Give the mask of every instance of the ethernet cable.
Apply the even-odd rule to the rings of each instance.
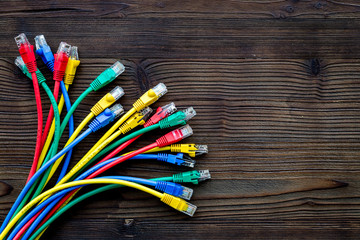
[[[142,159],[154,159],[159,161],[166,162],[174,164],[183,166],[194,167],[195,161],[191,159],[185,157],[184,158],[182,153],[180,153],[175,156],[176,155],[166,154],[156,154],[158,155],[152,154],[141,154],[134,157],[129,160]],[[119,158],[113,158],[100,166],[99,164],[95,166],[98,168],[107,164],[107,163]],[[38,219],[38,215],[35,215],[31,221],[32,223],[37,217]],[[64,203],[62,201],[59,206],[56,206],[55,211]],[[179,178],[175,178],[178,182],[180,178],[181,180],[181,177],[177,177]],[[200,175],[196,177],[200,178]],[[166,179],[164,180],[168,180],[170,179]],[[184,181],[183,181],[181,182],[186,182]]]
[[[112,126],[102,137],[88,152],[76,165],[73,169],[81,169],[93,156],[89,157],[89,154],[94,155],[95,150],[101,148],[97,148],[102,144],[104,146],[117,137],[116,136],[112,134],[130,117],[137,112],[139,112],[153,103],[157,100],[167,92],[166,86],[162,83],[160,83],[153,88],[149,90],[144,94],[133,104],[133,108],[131,109]],[[56,184],[61,184],[67,181],[72,175],[76,173],[76,171],[71,170],[61,181]],[[108,139],[111,135],[113,136],[109,141]]]
[[[67,111],[70,111],[71,107],[70,99],[69,99],[66,86],[68,86],[72,84],[75,76],[76,70],[80,63],[78,54],[78,50],[77,46],[71,46],[69,59],[67,65],[64,76],[64,80],[62,83],[62,90],[65,100],[67,108]],[[72,154],[72,150],[70,150],[66,155],[60,174],[59,173],[58,181],[65,175],[67,170],[70,163],[71,158]],[[74,132],[74,127],[73,118],[71,115],[69,122],[69,137],[70,139]],[[64,85],[65,89],[63,87]]]
[[[172,131],[158,139],[154,143],[123,156],[100,168],[95,171],[90,171],[91,175],[87,176],[87,179],[93,178],[97,176],[103,172],[118,164],[131,158],[148,150],[158,146],[162,147],[170,144],[178,142],[187,137],[191,136],[193,132],[189,124],[182,127]],[[136,136],[129,136],[134,134],[141,133],[145,130],[153,128],[155,129],[158,125],[153,125],[146,128],[137,131],[123,138],[125,142],[127,137],[132,138]],[[77,191],[76,189],[64,197],[63,201],[70,201],[72,197]],[[75,166],[68,174],[72,176],[78,171]],[[170,124],[165,118],[163,121],[168,124]],[[42,200],[43,202],[46,198]],[[177,120],[179,119],[173,118]]]
[[[53,93],[56,100],[57,102],[59,93],[60,87],[60,82],[62,82],[63,76],[64,75],[62,69],[66,67],[70,51],[71,46],[65,42],[61,42],[57,51],[57,54],[55,54],[55,58],[53,72],[53,78],[55,82],[54,86],[54,90]],[[54,114],[52,106],[49,111],[48,117],[45,126],[42,137],[41,144],[41,148],[43,148],[53,120],[53,116]],[[36,46],[38,45],[37,43]]]
[[[98,76],[90,85],[77,99],[73,104],[70,110],[66,115],[63,120],[61,124],[60,132],[60,136],[62,135],[66,127],[69,120],[73,113],[81,102],[87,95],[93,91],[97,91],[111,82],[122,73],[125,69],[125,67],[119,62],[115,62],[111,67],[107,69]],[[49,152],[53,151],[53,144]],[[47,156],[47,160],[50,159],[50,156]]]
[[[39,86],[38,81],[36,73],[37,67],[36,62],[33,45],[30,44],[25,34],[23,32],[15,38],[21,57],[31,75],[34,88],[34,92],[36,101],[38,119],[37,128],[37,137],[34,157],[33,161],[27,181],[31,178],[34,173],[35,173],[38,160],[41,150],[41,142],[42,134],[43,120],[42,107]],[[1,227],[0,231],[3,229]]]
[[[154,115],[149,119],[146,122],[143,126],[146,127],[153,125],[157,123],[161,120],[169,116],[174,113],[177,109],[174,103],[172,101],[171,103],[161,107],[158,107]],[[143,135],[140,135],[135,138],[129,140],[122,145],[121,144],[121,140],[119,140],[108,146],[104,149],[91,160],[88,165],[90,164],[109,151],[117,146],[120,146],[114,150],[103,159],[101,160],[103,161],[107,160],[115,156],[126,147],[135,141],[140,137]]]
[[[104,109],[110,106],[124,95],[124,91],[121,87],[117,86],[103,97],[91,108],[90,112],[86,118],[81,122],[65,145],[65,147],[72,142],[86,125],[94,116],[98,116]],[[34,193],[32,198],[36,197],[43,189],[46,185],[56,170],[65,155],[59,158],[54,164],[51,169],[47,170],[42,178],[40,183],[37,188],[35,193]],[[15,213],[19,211],[24,205],[34,190],[37,185],[39,180],[38,179],[35,183],[30,189],[16,210]],[[48,154],[45,159],[44,164],[53,156]],[[64,77],[68,79],[66,80],[70,80],[74,76],[70,74],[70,78]],[[119,114],[124,110],[121,107]],[[71,158],[67,153],[66,158]],[[57,179],[60,181],[60,178]],[[65,173],[64,171],[61,172]]]
[[[129,156],[124,156],[126,157],[122,157],[118,158],[115,162],[115,160],[109,164],[106,161],[106,164],[98,166],[98,169],[92,174],[88,177],[94,177],[94,174],[101,174],[98,172],[104,171],[112,166],[109,165],[113,165],[113,166],[122,161]],[[99,144],[97,148],[94,149],[96,150],[88,154],[94,154],[96,157],[96,153],[100,151],[95,149],[101,149],[104,147],[100,148],[100,146],[104,146],[104,144],[103,144],[107,139],[101,143],[99,143],[100,141],[96,144]],[[125,128],[121,129],[124,131],[122,132],[127,132],[129,128],[130,129],[135,128],[131,126],[130,127],[126,127],[126,124],[129,122],[124,122],[124,124],[120,126]],[[157,146],[159,147],[155,147],[158,149],[164,148],[165,147]],[[130,153],[130,155],[132,154],[137,154],[136,151],[134,153]],[[154,148],[150,149],[148,150],[153,150]],[[43,201],[44,199],[45,198],[41,199]],[[173,136],[174,138],[177,136]],[[148,154],[149,156],[152,154]],[[144,103],[144,102],[145,101],[141,102]],[[109,132],[111,130],[110,128]],[[109,135],[112,136],[114,135]],[[76,138],[75,140],[77,140]],[[131,140],[133,140],[132,138]],[[168,144],[170,144],[169,142]],[[133,155],[135,156],[137,155]],[[50,160],[52,160],[51,158]],[[54,161],[56,161],[55,159]],[[177,163],[176,161],[175,163]]]
[[[142,148],[132,152],[118,159],[95,171],[95,172],[88,176],[88,178],[92,178],[98,175],[111,168],[119,163],[131,158],[141,153],[143,153],[155,147],[161,147],[169,145],[178,142],[187,137],[191,136],[193,133],[192,129],[188,124],[184,126],[172,131],[169,133],[158,139],[153,143]]]
[[[33,39],[35,40],[36,54],[40,56],[42,60],[45,64],[51,71],[52,73],[54,70],[54,56],[49,45],[48,45],[44,36],[45,35],[38,35]]]
[[[101,74],[90,84],[90,88],[81,95],[76,101],[73,105],[71,109],[66,116],[61,126],[61,135],[64,130],[66,126],[67,120],[69,115],[73,113],[77,106],[82,100],[86,95],[92,91],[95,91],[99,89],[109,83],[113,80],[120,74],[124,71],[124,66],[120,62],[116,62],[115,64],[106,70]],[[122,96],[124,92],[121,87],[116,87],[113,91],[106,95],[91,109],[94,114],[99,114],[104,108],[110,105]],[[77,129],[78,131],[75,130],[75,137],[86,124],[93,116],[88,116]],[[34,196],[35,196],[42,190],[46,183],[49,178],[45,178],[39,186],[37,191]],[[74,75],[70,72],[67,76],[65,73],[65,80],[71,82]],[[24,200],[28,198],[35,186],[34,184]],[[46,162],[50,159],[49,153],[47,157]],[[46,175],[47,177],[50,173],[48,171]],[[26,203],[23,201],[22,205]],[[19,208],[16,210],[18,211],[21,209]]]
[[[53,106],[55,110],[55,119],[52,124],[52,128],[50,130],[50,134],[53,135],[55,131],[55,127],[56,129],[55,138],[57,138],[60,133],[60,119],[59,115],[61,111],[60,108],[58,111],[57,108],[55,99],[53,96],[50,89],[46,84],[45,79],[41,72],[37,69],[36,73],[40,84],[48,95]],[[60,84],[64,96],[65,97],[62,96],[62,100],[60,100],[59,107],[63,108],[62,107],[64,102],[64,97],[67,101],[66,105],[68,109],[72,106],[70,102],[69,97],[66,91],[66,86],[64,87],[64,83],[62,82]],[[23,71],[25,75],[31,78],[30,74],[21,58],[22,57],[18,57],[15,61],[15,64]],[[15,214],[21,209],[26,202],[33,190],[36,186],[38,184],[34,184],[31,189],[28,193],[24,198],[24,200],[19,206]],[[69,134],[73,132],[73,122],[72,118],[70,118],[69,125]],[[67,159],[71,157],[70,152],[72,151],[71,149],[67,155]],[[39,161],[42,158],[40,157]]]
[[[80,160],[72,170],[59,182],[57,184],[63,183],[70,179],[72,175],[76,173],[77,170],[73,171],[75,169],[82,168],[84,164],[90,160],[92,157],[91,155],[90,159],[88,155],[93,154],[94,150],[98,149],[99,145],[103,144],[105,146],[109,142],[115,139],[116,135],[113,135],[113,139],[108,140],[108,139],[116,130],[118,128],[131,116],[137,112],[139,112],[153,103],[163,96],[167,91],[166,86],[162,83],[160,83],[145,93],[133,104],[133,108],[131,109],[111,127],[102,137],[88,152],[83,158],[83,160]],[[102,144],[106,139],[107,143]]]
[[[76,129],[69,139],[65,145],[65,147],[69,144],[78,136],[81,131],[91,119],[98,115],[118,100],[125,94],[123,89],[121,87],[117,86],[116,87],[104,96],[90,109],[90,113],[85,118]],[[52,167],[50,172],[46,178],[45,186],[47,182],[48,182],[55,172],[62,160],[65,156],[62,156],[56,161]],[[65,172],[61,175],[61,179],[65,174]]]
[[[34,206],[45,197],[54,194],[52,197],[56,198],[58,193],[55,193],[64,189],[91,184],[117,184],[126,186],[141,190],[150,194],[158,198],[163,202],[171,207],[188,215],[192,216],[196,210],[196,206],[189,203],[184,200],[165,193],[162,193],[147,187],[143,186],[139,184],[127,181],[122,180],[110,179],[104,179],[98,179],[82,180],[74,182],[66,183],[62,185],[50,189],[38,196],[26,205],[7,225],[0,235],[0,239],[3,240],[12,228],[21,217],[30,209]],[[61,195],[61,193],[58,194]]]
[[[62,135],[64,131],[71,116],[83,99],[89,94],[93,91],[97,91],[111,82],[121,74],[125,69],[125,68],[121,63],[117,61],[111,67],[107,69],[98,76],[90,85],[76,100],[73,104],[70,110],[66,115],[63,120],[61,124],[60,136],[61,135]]]
[[[34,240],[44,232],[47,228],[52,223],[65,212],[75,205],[88,198],[97,194],[113,189],[117,188],[122,186],[111,184],[113,185],[108,185],[91,191],[84,194],[76,198],[70,202],[53,215],[51,213],[47,215],[45,219],[41,222],[39,226],[41,226],[28,240]],[[185,172],[179,173],[169,177],[155,178],[149,180],[158,181],[156,180],[165,181],[171,181],[175,182],[178,181],[182,183],[189,183],[198,184],[198,182],[207,180],[211,178],[210,174],[208,170],[193,170],[195,171]]]
[[[60,84],[63,94],[60,99],[58,106],[59,110],[59,113],[61,113],[64,104],[66,101],[66,105],[67,111],[70,111],[71,107],[71,103],[67,93],[69,87],[73,82],[75,76],[76,70],[80,63],[78,55],[77,46],[71,46],[69,59],[66,68],[65,72],[64,79]],[[37,171],[41,166],[52,141],[55,129],[54,121],[52,124],[41,153],[38,164]],[[43,42],[40,46],[39,42],[39,48],[37,51],[38,55],[40,55],[45,63],[53,71],[53,62],[50,58],[54,59],[53,54],[49,52],[50,47],[43,46],[44,44]],[[69,137],[71,137],[72,133],[71,129],[73,124],[73,117],[71,114],[69,121]],[[67,155],[70,160],[71,157],[71,150]],[[56,150],[53,150],[54,155],[56,154]],[[43,56],[45,51],[47,54]],[[65,89],[63,89],[63,85],[65,85]],[[38,50],[41,50],[39,54]],[[66,158],[65,162],[68,160]],[[35,40],[36,42],[36,37]],[[65,91],[66,88],[66,93]],[[60,127],[59,130],[60,132]]]
[[[60,122],[59,111],[58,109],[56,100],[53,94],[50,89],[46,83],[46,80],[42,73],[37,68],[36,73],[39,85],[41,85],[48,96],[51,103],[54,109],[55,113],[55,123],[59,125],[57,126],[60,127]],[[15,65],[19,67],[26,76],[31,79],[31,75],[28,70],[24,62],[20,56],[15,59]]]
[[[147,153],[157,152],[162,151],[169,151],[179,153],[186,153],[191,157],[193,157],[200,156],[200,155],[208,153],[208,147],[207,145],[191,144],[172,144],[172,145],[161,148],[155,148],[146,152]]]
[[[115,106],[111,109],[115,109],[113,111],[109,109],[106,110],[96,118],[89,124],[89,128],[78,137],[66,147],[58,153],[37,171],[34,175],[27,183],[21,192],[10,210],[3,223],[1,232],[9,222],[10,218],[11,218],[24,197],[31,187],[40,176],[60,157],[71,149],[90,134],[90,133],[94,132],[107,125],[122,113],[124,112],[120,110],[119,106]]]
[[[153,187],[157,190],[173,196],[181,198],[189,201],[193,193],[192,189],[173,182],[159,181],[148,180],[146,179],[134,177],[120,176],[104,176],[96,179],[112,179],[123,180]],[[33,223],[30,228],[27,229],[25,235],[22,237],[26,240],[42,220],[49,212],[52,208],[61,198],[61,195],[55,199],[49,198],[45,201],[39,204],[36,208],[29,212],[26,216],[16,227],[12,232],[9,237],[9,239],[18,239],[23,233],[25,231],[24,226],[36,215],[41,212]],[[59,195],[62,193],[64,195],[71,190],[64,190],[56,194]],[[41,209],[46,208],[43,210]]]
[[[197,114],[193,108],[189,108],[183,111],[180,111],[158,122],[157,124],[144,128],[126,136],[118,141],[120,144],[125,142],[139,135],[149,131],[154,130],[158,128],[163,129],[179,125],[183,125],[193,117]],[[67,181],[75,174],[83,168],[86,164],[110,142],[114,138],[109,138],[101,144],[89,155],[85,155],[65,177],[59,183],[63,183]],[[121,129],[117,131],[121,133]]]
[[[184,157],[182,153],[178,153],[177,155],[165,154],[160,153],[156,155],[154,154],[140,154],[128,160],[147,159],[154,159],[162,162],[166,162],[177,165],[190,167],[194,167],[195,161],[191,159]],[[175,174],[171,177],[161,178],[161,181],[168,181],[179,182],[183,183],[190,182],[197,185],[199,181],[203,181],[210,178],[209,170],[198,171],[194,171],[187,172],[185,173]],[[119,158],[113,158],[98,164],[84,173],[79,177],[75,180],[81,180],[95,170],[96,170]],[[67,198],[63,198],[55,207],[54,206],[48,216],[53,214],[59,208],[63,205]],[[30,225],[35,219],[39,219],[39,213],[33,217],[29,222]],[[29,227],[25,225],[25,230]]]
[[[67,91],[67,87],[66,87],[64,82],[62,81],[60,84],[62,93],[63,93],[62,95],[64,99],[67,110],[68,112],[71,108],[71,104],[69,96]],[[59,178],[63,178],[61,177],[64,176],[70,163],[71,155],[72,157],[72,150],[73,152],[72,148],[66,155],[61,172],[60,173]],[[74,129],[74,123],[73,116],[71,116],[69,122],[69,138],[73,135]],[[54,156],[56,154],[55,152]]]
[[[104,111],[102,108],[100,109],[98,104],[96,104],[92,109],[90,114],[88,115],[74,132],[70,139],[68,141],[64,148],[73,142],[76,137],[87,123],[92,119],[95,114],[99,114],[95,120],[93,121],[103,121],[102,118],[107,118],[111,115],[115,115],[115,116],[111,121],[115,119],[116,116],[119,116],[124,113],[123,107],[119,104],[114,105],[110,110],[108,109]],[[55,172],[61,161],[65,155],[64,153],[63,155],[58,158],[51,168],[51,169],[47,170],[38,187],[34,194],[33,198],[38,195],[39,195],[51,178]],[[116,87],[115,89],[114,98],[111,94],[108,96],[111,96],[111,101],[106,101],[106,106],[110,105],[111,104],[124,94],[123,89],[119,87]],[[98,101],[102,103],[102,100]],[[101,114],[99,111],[103,111]],[[98,110],[93,110],[94,108]],[[117,95],[115,95],[116,92]],[[62,177],[60,180],[61,181]]]
[[[91,154],[95,149],[112,135],[124,122],[134,114],[137,112],[139,112],[145,108],[149,106],[156,101],[165,94],[167,93],[167,89],[165,85],[166,84],[160,83],[153,88],[149,90],[145,93],[134,103],[132,108],[121,118],[108,130],[88,152],[83,158],[87,158],[89,154]]]
[[[129,159],[148,150],[158,146],[165,146],[179,141],[192,135],[192,129],[188,124],[184,126],[170,132],[158,139],[153,143],[142,148],[132,152],[117,159],[113,161],[98,169],[94,170],[91,174],[87,176],[87,179],[93,178],[116,165]],[[67,175],[73,176],[78,171],[82,169],[76,169],[76,165]],[[75,190],[64,197],[70,200],[71,198],[77,191]],[[153,125],[146,128],[139,130],[133,134],[140,132],[145,129],[150,129],[156,127],[156,125]],[[132,138],[131,134],[126,137]],[[78,166],[81,168],[81,165]]]
[[[168,117],[160,121],[159,123],[154,125],[150,125],[149,127],[142,129],[127,136],[121,139],[122,143],[123,142],[127,141],[127,139],[131,139],[135,137],[136,135],[143,134],[144,132],[152,130],[157,128],[161,126],[164,128],[178,125],[179,124],[184,124],[189,120],[197,114],[193,108],[188,108],[175,114]],[[65,197],[65,200],[69,198],[72,195],[76,193],[74,192]],[[187,161],[190,166],[194,164],[194,162]],[[169,142],[169,145],[170,144],[178,141],[182,139],[178,139],[173,142]],[[173,136],[168,136],[168,139],[172,139],[176,134]],[[173,133],[177,132],[177,130],[174,130],[174,131],[170,133]],[[124,157],[123,161],[127,160]],[[163,160],[166,158],[164,157],[161,159]],[[169,132],[169,134],[166,135],[171,135]],[[58,207],[62,206],[60,205],[61,206],[56,206]]]
[[[55,124],[58,130],[55,135],[59,137],[60,131],[60,118],[59,114],[60,110],[58,110],[57,104],[55,99],[49,87],[47,86],[45,77],[44,77],[40,71],[41,70],[37,70],[36,73],[38,80],[39,83],[43,88],[47,94],[53,107],[54,107],[55,113],[55,117],[54,126],[55,128]],[[26,66],[21,57],[20,56],[16,58],[15,63],[22,71],[25,75],[31,79],[31,75],[28,71]],[[25,196],[25,200],[21,205],[20,203],[18,210],[16,211],[19,211],[21,207],[22,207],[30,196],[30,193]],[[31,188],[34,189],[35,185]]]
[[[47,94],[49,98],[52,105],[52,109],[55,113],[54,125],[60,130],[60,111],[58,108],[57,102],[56,101],[56,97],[55,97],[46,83],[46,80],[42,73],[37,69],[36,73],[38,81],[38,82],[43,88]],[[20,56],[16,58],[15,63],[22,71],[25,75],[31,79],[31,76],[24,62]],[[56,131],[56,136],[59,137],[60,131]]]
[[[185,122],[193,118],[196,114],[195,110],[191,107],[177,113],[173,117],[169,117],[176,109],[174,102],[169,104],[158,108],[156,112],[143,126],[149,127],[154,125],[161,121],[163,122],[174,122],[173,124],[177,124],[175,122],[184,120],[182,123],[185,124]],[[98,163],[100,163],[113,157],[133,142],[139,138],[142,134],[138,136],[129,140],[124,143],[124,140],[122,139],[119,140],[107,147],[100,152],[85,165],[86,167],[96,161],[100,157],[104,155],[105,153],[118,146],[120,146],[105,157]],[[163,126],[163,123],[159,124]],[[163,121],[163,119],[168,119]]]
[[[53,108],[50,108],[47,122],[44,130],[43,137],[43,142],[46,138],[45,147],[42,143],[42,149],[37,166],[37,170],[41,165],[52,139],[55,132],[54,146],[52,153],[49,153],[49,158],[55,155],[57,150],[57,146],[59,142],[60,138],[60,125],[55,125],[55,122],[52,120],[53,116]],[[58,50],[57,57],[57,61],[61,56],[60,67],[58,61],[56,63],[58,69],[62,70],[67,63],[75,61],[77,63],[76,67],[80,62],[74,58],[78,58],[77,47],[73,46],[69,47],[66,43],[61,43]],[[43,35],[35,37],[35,40],[37,51],[36,51],[41,57],[50,70],[54,71],[54,58],[50,48],[47,44],[45,39]],[[58,98],[59,88],[59,84],[63,93],[61,99],[58,105],[61,109],[57,115],[60,114],[65,101],[68,112],[71,107],[71,103],[69,97],[67,93],[67,88],[64,83],[58,79],[55,82],[54,94],[56,99]],[[35,188],[38,182],[36,182],[24,198],[22,202],[14,213],[17,213],[26,202]],[[70,116],[69,127],[69,136],[73,133],[74,124],[73,123],[73,118],[74,117]],[[72,150],[70,150],[65,161],[64,169],[65,167],[65,171],[67,167],[66,163],[70,161]],[[70,52],[70,56],[68,61],[66,60]],[[55,74],[59,78],[63,75]],[[77,69],[71,69],[73,73]]]
[[[143,160],[150,159],[168,163],[180,166],[191,167],[192,169],[195,165],[195,160],[194,160],[189,157],[185,156],[184,155],[183,153],[179,153],[175,155],[171,154],[163,153],[158,153],[156,154],[140,154],[130,159],[131,160]]]
[[[109,106],[117,100],[124,95],[123,89],[119,87],[115,87],[111,92],[107,94],[96,104],[92,107],[98,110],[96,111],[92,110],[91,113],[98,115],[99,111],[102,111],[101,107],[105,107]],[[54,167],[56,163],[59,163],[65,155],[62,155],[56,162],[52,167],[51,171],[49,170],[46,171],[37,189],[32,198],[32,199],[36,196],[42,191],[46,184],[50,179],[52,175],[55,171]],[[22,208],[27,201],[33,191],[38,184],[39,178],[33,185],[27,193],[18,207],[15,212],[15,215]],[[89,121],[83,121],[72,136],[71,141],[68,141],[67,145],[74,139],[75,139],[83,128]],[[119,104],[114,106],[110,111],[114,112],[117,116],[123,113],[123,108]],[[70,162],[70,157],[69,153],[71,153],[72,149],[66,154],[66,161]],[[62,171],[62,175],[65,175],[67,166],[65,166],[65,162]],[[100,119],[108,116],[104,113],[101,117],[99,114]],[[62,178],[61,173],[58,179],[58,182]],[[104,99],[108,99],[105,102]],[[88,118],[89,120],[92,118]]]
[[[71,108],[66,115],[61,124],[60,131],[60,136],[62,135],[70,118],[77,107],[80,103],[87,95],[93,91],[97,91],[111,82],[123,72],[126,68],[119,62],[115,62],[111,67],[107,69],[98,76],[90,85],[90,87],[83,92],[74,103]],[[105,105],[112,99],[108,97],[105,97],[97,103],[100,105],[98,106],[96,105],[91,109],[97,114],[101,113],[99,111],[103,110]],[[94,117],[89,115],[88,115],[78,127],[74,132],[74,136],[79,133],[84,126]],[[50,178],[46,177],[44,181],[41,182],[43,186],[37,189],[42,189],[46,184]],[[52,152],[56,146],[54,141],[49,152]],[[45,163],[52,157],[49,153],[45,159]],[[51,172],[47,172],[46,176],[49,176]],[[68,76],[71,78],[73,75],[70,73]],[[102,100],[104,101],[100,104],[98,103]],[[53,169],[52,172],[55,172],[56,169]],[[65,76],[66,79],[71,80]]]
[[[208,152],[208,149],[206,145],[184,144],[172,144],[172,145],[161,148],[155,148],[151,150],[146,152],[147,153],[170,150],[171,152],[186,153],[193,157],[203,154]],[[115,156],[133,142],[137,139],[139,138],[139,136],[137,137],[132,139],[127,141],[128,142],[123,143],[121,139],[114,143],[104,149],[99,153],[85,165],[85,167],[89,165],[105,154],[107,152],[116,147],[118,147],[110,153],[99,162],[100,163],[109,159]],[[160,120],[156,120],[154,119],[150,119],[146,122],[149,124],[144,124],[144,126],[150,126]],[[183,111],[188,111],[189,114],[193,114],[195,115],[196,113],[193,108],[189,108]],[[152,118],[155,116],[158,117],[155,114]]]

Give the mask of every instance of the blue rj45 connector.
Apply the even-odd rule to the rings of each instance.
[[[36,54],[40,56],[42,60],[46,65],[53,73],[54,70],[54,56],[49,45],[47,43],[45,39],[44,35],[39,35],[35,37]]]

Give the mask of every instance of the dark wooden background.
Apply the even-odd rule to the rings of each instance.
[[[93,198],[77,206],[53,225],[43,239],[323,239],[359,239],[360,224],[360,110],[360,6],[358,0],[320,1],[284,0],[250,1],[196,0],[170,1],[166,0],[84,1],[63,1],[0,1],[0,219],[3,219],[23,186],[31,164],[36,134],[36,110],[32,84],[16,68],[13,62],[18,53],[13,37],[23,31],[32,40],[38,34],[44,34],[54,52],[61,40],[79,46],[81,62],[75,82],[70,90],[71,99],[75,99],[101,71],[118,59],[126,65],[126,72],[113,83],[100,91],[92,94],[80,105],[75,115],[76,123],[80,122],[95,102],[114,86],[121,85],[127,94],[120,102],[128,109],[133,101],[149,88],[161,81],[167,85],[169,92],[155,106],[174,101],[179,107],[194,106],[198,114],[191,124],[195,135],[185,141],[209,145],[210,153],[197,159],[197,169],[210,169],[212,180],[193,187],[195,192],[192,202],[199,207],[194,218],[189,218],[167,207],[156,199],[132,190],[116,190]],[[108,173],[147,177],[165,176],[188,169],[144,161],[135,161],[121,165]],[[73,163],[95,143],[101,134],[95,134],[76,147]],[[140,147],[156,138],[151,134],[146,136],[133,147]],[[44,113],[47,113],[49,104],[43,92]],[[40,69],[50,78],[50,74],[38,60]]]

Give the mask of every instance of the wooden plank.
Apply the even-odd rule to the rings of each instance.
[[[194,187],[195,193],[192,202],[199,207],[196,217],[191,219],[168,208],[152,197],[132,190],[116,190],[91,199],[66,215],[51,228],[45,239],[112,239],[125,238],[154,239],[164,235],[168,239],[227,239],[241,237],[252,239],[287,239],[291,237],[295,239],[352,239],[359,233],[360,193],[359,139],[360,135],[359,91],[360,61],[339,59],[312,61],[301,59],[146,59],[140,62],[125,60],[126,72],[108,87],[92,94],[80,105],[75,118],[78,124],[87,113],[90,107],[104,94],[117,84],[125,88],[126,96],[120,101],[128,110],[133,101],[145,91],[159,82],[164,82],[170,91],[154,106],[161,106],[173,100],[179,107],[194,106],[198,114],[191,122],[195,135],[185,141],[210,145],[210,153],[198,158],[197,169],[210,169],[213,179]],[[36,111],[31,84],[23,77],[12,63],[11,58],[0,59],[0,101],[0,171],[1,181],[15,189],[0,198],[0,218],[4,217],[21,189],[30,167],[36,133]],[[187,169],[145,161],[133,161],[108,173],[144,177],[166,176]],[[76,80],[70,91],[71,98],[75,99],[88,85],[94,77],[115,60],[107,58],[97,59],[83,58]],[[74,160],[78,160],[98,138],[100,133],[89,137],[74,152]],[[158,134],[143,139],[131,149],[142,146],[157,138]],[[48,107],[49,103],[44,97],[44,102]],[[41,69],[48,74],[41,64]]]
[[[223,1],[219,0],[211,1],[201,0],[195,1],[185,0],[180,2],[167,0],[161,1],[150,0],[146,1],[107,1],[105,2],[88,0],[71,2],[63,0],[55,3],[45,1],[41,3],[30,1],[2,1],[0,4],[0,16],[7,17],[75,17],[81,17],[86,16],[106,18],[118,17],[122,18],[143,17],[191,17],[210,18],[231,17],[251,19],[268,18],[282,19],[287,18],[342,18],[346,17],[359,18],[360,5],[358,1],[354,0],[328,1],[318,1],[314,0],[306,1],[292,1],[280,0],[252,1],[243,0],[235,1]]]
[[[299,19],[279,20],[275,19],[199,18],[182,17],[174,18],[162,18],[154,16],[149,18],[95,18],[91,17],[73,18],[56,18],[56,28],[52,20],[41,18],[19,18],[3,17],[0,26],[3,30],[0,34],[0,56],[13,59],[18,54],[16,46],[12,38],[21,32],[25,32],[30,40],[39,34],[45,34],[51,47],[56,50],[60,41],[64,41],[79,46],[81,58],[112,58],[129,59],[138,63],[144,59],[150,58],[179,59],[240,59],[245,58],[256,59],[260,58],[273,59],[331,59],[341,59],[360,58],[360,46],[357,41],[360,34],[360,21],[356,19]]]

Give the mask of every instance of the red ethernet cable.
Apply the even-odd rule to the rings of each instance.
[[[158,139],[154,143],[132,152],[124,156],[120,157],[116,160],[101,168],[96,171],[84,179],[90,179],[95,177],[99,175],[112,167],[129,159],[139,154],[143,153],[152,149],[156,147],[164,147],[171,144],[181,141],[183,139],[192,135],[192,129],[188,124],[178,129],[172,131]],[[61,199],[47,215],[42,221],[39,225],[37,229],[51,217],[72,195],[79,190],[73,190]],[[16,236],[20,237],[32,223],[41,213],[43,211],[39,211],[36,215],[34,215],[32,219],[27,222],[18,233]],[[126,141],[123,145],[127,144]],[[14,238],[15,240],[20,238]]]
[[[61,42],[58,49],[57,53],[54,56],[54,68],[53,77],[54,81],[55,81],[53,94],[56,101],[58,100],[60,85],[60,83],[63,79],[65,72],[70,52],[70,45],[64,42]],[[53,120],[54,114],[53,108],[51,106],[48,116],[44,130],[41,141],[41,149],[44,145]]]
[[[177,110],[174,103],[173,102],[171,103],[166,105],[158,108],[153,116],[148,120],[146,122],[143,127],[147,127],[153,125],[157,123],[161,120],[167,117],[172,114]],[[111,158],[112,158],[132,143],[142,136],[142,134],[122,144],[114,150],[100,161],[97,164],[101,163]]]
[[[41,141],[42,135],[43,117],[41,99],[38,81],[36,74],[37,67],[33,45],[30,44],[25,34],[23,33],[14,38],[19,49],[19,52],[23,60],[26,65],[28,70],[31,74],[33,83],[36,102],[38,119],[37,124],[37,137],[34,157],[30,172],[27,181],[33,176],[36,171],[37,164],[41,151]]]

